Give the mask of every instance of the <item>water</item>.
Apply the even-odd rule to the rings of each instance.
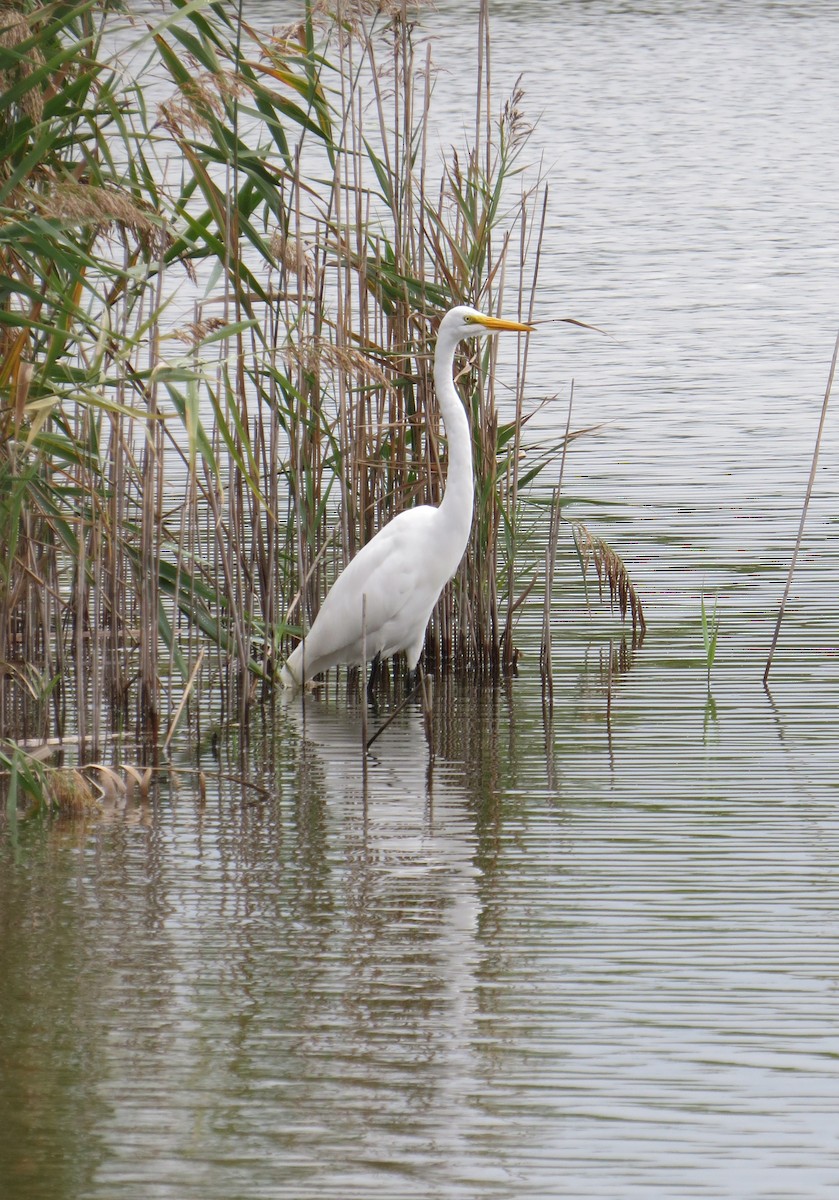
[[[494,11],[494,71],[499,102],[522,68],[553,195],[538,315],[586,319],[620,340],[546,324],[532,343],[534,394],[558,394],[553,412],[561,425],[573,376],[576,423],[604,427],[573,445],[564,482],[576,515],[620,550],[645,601],[650,633],[621,671],[619,625],[597,605],[588,611],[571,553],[563,553],[556,610],[554,713],[543,711],[536,655],[539,613],[520,621],[521,677],[498,691],[453,684],[437,689],[433,763],[419,712],[407,711],[381,738],[364,776],[358,710],[336,700],[256,716],[244,760],[232,737],[197,759],[183,751],[146,805],[89,827],[21,823],[0,842],[0,1195],[18,1198],[442,1197],[833,1198],[839,1187],[836,1124],[839,913],[836,722],[836,423],[829,422],[803,555],[768,697],[760,679],[800,508],[837,321],[835,255],[838,14],[832,4],[517,4]],[[458,140],[473,88],[458,76],[473,59],[472,10],[438,0],[440,140]],[[708,698],[700,625],[700,596],[719,603],[720,641]],[[194,774],[200,762],[208,783],[203,801]]]

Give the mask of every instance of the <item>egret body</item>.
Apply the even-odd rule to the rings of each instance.
[[[308,634],[287,659],[280,674],[285,687],[300,687],[315,676],[336,665],[364,666],[364,661],[405,651],[409,670],[415,669],[421,653],[427,624],[444,585],[454,576],[465,550],[471,528],[474,494],[471,432],[467,415],[454,383],[453,366],[457,344],[465,338],[507,330],[530,331],[533,326],[485,315],[470,307],[460,305],[447,312],[440,323],[434,358],[435,390],[448,441],[448,466],[443,498],[439,506],[423,505],[402,512],[385,525],[352,559],[330,589]]]

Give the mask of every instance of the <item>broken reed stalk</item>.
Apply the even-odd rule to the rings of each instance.
[[[806,490],[796,539],[788,570],[785,586],[778,611],[771,643],[763,675],[764,686],[768,687],[768,681],[787,601],[790,591],[794,572],[801,543],[807,514],[815,480],[822,437],[839,354],[839,333],[837,333],[823,401]]]
[[[366,741],[366,749],[369,750],[376,740],[382,735],[413,700],[419,696],[423,700],[424,718],[426,714],[426,709],[428,703],[424,675],[420,675],[413,687],[393,709],[387,718],[371,737]]]
[[[202,664],[206,649],[202,647],[195,662],[180,701],[174,714],[171,719],[163,745],[163,752],[166,752],[179,723],[181,716],[189,698]]]

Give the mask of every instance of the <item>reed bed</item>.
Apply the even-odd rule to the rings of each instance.
[[[270,693],[278,664],[312,619],[335,573],[382,524],[405,506],[440,500],[446,457],[430,379],[435,322],[452,303],[468,302],[528,319],[533,313],[547,195],[543,183],[521,172],[528,131],[519,89],[499,106],[493,94],[488,5],[480,8],[472,143],[443,154],[432,141],[434,63],[416,28],[417,5],[344,2],[332,18],[311,2],[294,28],[267,31],[250,23],[243,5],[175,1],[156,27],[135,26],[130,70],[109,57],[114,13],[92,0],[55,4],[2,0],[0,15],[0,539],[0,738],[76,736],[93,758],[111,732],[141,732],[152,747],[168,742],[184,722],[200,736],[209,722],[245,721],[252,703]],[[461,360],[459,386],[471,413],[476,463],[476,520],[463,567],[439,603],[428,631],[425,662],[436,672],[498,673],[514,663],[513,626],[528,587],[516,565],[523,538],[522,499],[559,448],[550,445],[525,457],[527,346],[520,348],[515,395],[498,417],[493,344],[486,344]],[[9,742],[4,761],[20,769]]]

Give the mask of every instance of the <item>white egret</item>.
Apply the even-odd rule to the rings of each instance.
[[[443,497],[439,507],[424,505],[403,511],[383,527],[351,560],[329,591],[308,634],[288,658],[281,671],[282,684],[296,688],[335,665],[363,666],[365,661],[405,651],[409,670],[414,671],[421,653],[427,624],[444,585],[454,576],[466,548],[472,523],[474,491],[471,432],[465,409],[454,384],[453,365],[457,343],[466,338],[505,330],[530,332],[534,326],[486,315],[468,306],[458,306],[447,312],[440,323],[434,358],[434,378],[436,394],[448,440],[448,468]]]

